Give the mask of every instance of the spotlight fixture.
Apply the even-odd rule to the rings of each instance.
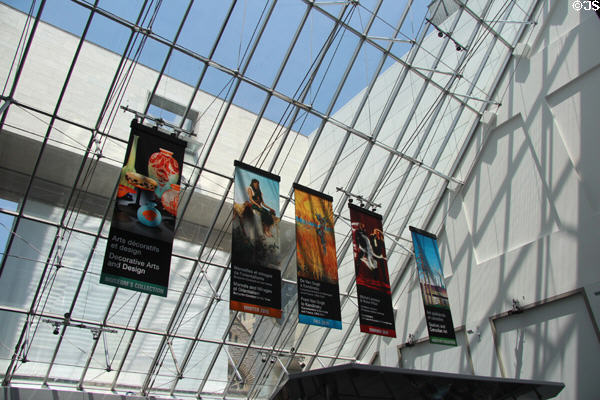
[[[273,355],[270,360],[270,363],[275,363],[276,359],[275,355],[274,357]]]
[[[60,331],[59,332],[59,327],[57,326],[56,325],[53,331],[53,334],[56,335],[58,335]]]
[[[353,203],[353,199],[351,197],[348,201],[349,203]]]
[[[304,362],[302,362],[299,364],[302,369],[304,369],[306,365]]]
[[[438,32],[438,37],[443,38],[441,37],[445,37],[444,36],[443,32],[439,31]]]
[[[457,45],[456,48],[457,51],[462,51],[462,47],[459,45]]]
[[[264,352],[261,357],[261,360],[263,363],[266,362],[267,358],[267,356]]]
[[[407,342],[405,344],[406,347],[410,347],[414,346],[414,345],[416,341],[415,336],[411,333],[409,333]]]

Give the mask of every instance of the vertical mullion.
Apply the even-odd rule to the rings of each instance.
[[[14,76],[8,98],[8,104],[0,118],[0,131],[3,129],[7,113],[10,107],[10,102],[13,98],[20,79],[21,74],[29,53],[30,48],[35,36],[37,29],[44,7],[46,3],[46,0],[42,0],[39,7],[28,39],[26,44],[20,61]],[[0,268],[0,276],[2,270]],[[11,77],[8,75],[7,79]]]
[[[68,313],[71,314],[75,306],[89,266],[101,234],[102,228],[110,212],[110,202],[109,202],[104,213],[100,226],[89,254],[73,297]],[[90,7],[90,16],[83,31],[75,57],[65,83],[67,83],[74,67],[79,52],[85,40],[86,35],[94,15],[97,11],[98,0]],[[48,368],[42,384],[46,385],[52,368],[65,335],[66,327],[65,325],[62,330],[57,343]],[[148,1],[145,1],[140,13],[141,16]],[[79,173],[84,169],[85,158],[81,165]],[[110,91],[105,100],[105,107],[110,97]],[[116,293],[116,288],[113,293],[113,300],[110,301],[109,310]],[[116,81],[117,70],[113,79],[113,86]],[[97,126],[101,125],[101,115],[97,122]],[[92,143],[93,137],[88,146],[88,153]],[[113,197],[116,189],[116,184],[111,197]],[[73,187],[72,195],[76,186],[76,182]],[[58,110],[58,107],[55,114]]]
[[[340,28],[339,23],[335,23],[330,34],[315,65],[314,71],[311,75],[306,87],[300,95],[301,101],[307,94],[311,83],[326,55],[336,36],[335,32]],[[264,316],[260,316],[259,320],[252,334],[247,346],[245,348],[238,362],[238,368],[244,360],[249,348],[265,317]],[[228,381],[224,393],[226,394],[233,380],[233,376]],[[348,7],[347,3],[342,9],[339,19],[343,17]],[[289,200],[287,200],[282,208],[281,215],[283,215]],[[290,128],[293,123],[297,114],[298,110],[297,107],[294,117],[290,123]],[[306,17],[312,8],[313,7],[307,7]],[[270,169],[271,170],[274,165],[276,158],[273,159]],[[300,174],[304,170],[305,166],[301,167]],[[307,154],[305,159],[309,158],[311,154]],[[282,71],[285,66],[283,64],[280,69]],[[283,332],[283,325],[281,330]],[[288,267],[290,264],[288,261]]]
[[[381,114],[371,135],[371,140],[365,144],[365,147],[358,163],[354,170],[352,176],[346,186],[347,191],[351,191],[359,177],[377,138],[381,131],[389,113],[396,99],[397,95],[402,87],[409,72],[409,68],[404,67],[400,73],[384,106]],[[338,261],[343,259],[350,246],[351,239],[349,236],[338,256]],[[323,334],[317,346],[317,354],[321,348],[331,330],[326,330]],[[342,211],[348,195],[343,194],[338,206],[338,212]],[[413,61],[419,51],[416,50],[411,53],[407,62],[409,64]],[[355,281],[351,281],[348,286],[346,292],[350,293]],[[309,369],[315,360],[315,356],[306,364]],[[346,304],[348,297],[345,297],[343,302],[342,307]],[[403,21],[402,20],[397,29],[400,30]],[[348,337],[350,330],[344,335]],[[425,29],[421,38],[424,38]],[[362,110],[357,110],[357,113]],[[355,118],[358,120],[358,116]]]
[[[149,108],[160,82],[162,77],[164,76],[164,72],[168,64],[176,43],[179,37],[184,25],[186,21],[192,6],[193,6],[194,0],[189,0],[188,5],[183,16],[176,32],[175,36],[168,47],[168,51],[163,64],[159,72],[154,86],[150,93],[147,103],[143,112],[144,114],[148,113]],[[182,118],[181,126],[186,119]]]
[[[60,107],[68,86],[82,47],[85,41],[85,37],[93,18],[93,12],[90,12],[89,16],[83,31],[66,76],[56,103],[37,157],[34,167],[31,173],[23,199],[20,210],[14,225],[14,230],[17,230],[33,185],[33,182],[40,166],[41,161]],[[37,289],[31,305],[32,311],[43,280],[49,267],[51,254],[54,250],[58,237],[58,233],[54,239]],[[13,358],[3,382],[9,383],[12,376],[11,368],[14,364],[16,356],[13,356]],[[83,165],[88,154],[94,138],[90,138],[82,165],[79,172],[83,169]],[[45,2],[42,2],[33,28],[36,28]],[[12,98],[16,89],[18,81],[16,77],[12,87],[10,97]],[[27,52],[34,37],[35,29],[32,29],[31,35],[27,44]],[[19,77],[26,58],[25,55],[17,71]],[[12,245],[13,236],[11,235],[6,251],[7,255]],[[0,275],[1,275],[8,257],[4,257],[0,269]],[[49,366],[44,383],[52,366],[55,355]],[[65,212],[61,221],[61,229],[66,213]],[[6,114],[5,112],[0,127],[3,125]],[[59,340],[60,344],[65,328],[63,327],[63,332]],[[24,327],[23,333],[27,328],[27,323]],[[58,344],[55,352],[58,348]]]
[[[150,384],[151,377],[154,373],[157,367],[160,356],[164,350],[166,341],[166,337],[173,328],[177,315],[177,311],[180,307],[190,283],[201,257],[200,253],[187,281],[169,322],[166,331],[166,335],[162,338],[149,369],[140,392],[147,395]],[[205,165],[210,155],[210,150],[214,144],[231,106],[234,98],[241,83],[239,76],[235,83],[229,98],[226,102],[225,108],[215,130],[215,134],[213,136],[211,145],[205,150],[205,154],[201,165]],[[263,34],[277,1],[273,0],[265,18],[261,25],[260,29],[246,60],[240,70],[239,74],[243,75],[248,67]],[[221,202],[221,209],[223,206],[233,182],[229,182],[228,187],[223,196]],[[209,230],[206,237],[210,237],[220,211],[216,212],[214,223]],[[206,240],[203,244],[201,251],[206,247]],[[249,137],[246,144],[253,138]],[[200,175],[197,175],[196,184]]]
[[[287,63],[308,16],[310,9],[307,5],[305,13],[299,25],[287,51],[271,86],[271,87],[275,87],[281,76]],[[268,92],[249,136],[253,137],[258,127],[271,98],[272,98],[272,93]],[[201,321],[196,330],[195,337],[198,338],[203,327],[205,321],[209,314],[210,308],[212,305],[213,299],[211,299],[209,306],[205,312]],[[188,362],[194,347],[194,344],[190,345],[182,363],[182,371],[184,370]],[[208,369],[210,371],[216,361],[218,353],[223,345],[220,344],[213,357]],[[228,328],[223,338],[223,344],[232,322],[237,314],[237,311],[231,320]],[[217,286],[219,289],[225,273],[224,270]],[[171,395],[173,395],[177,381],[172,386],[171,391]]]
[[[106,96],[95,126],[95,132],[98,132],[106,111],[111,101],[111,95],[117,84],[121,70],[127,58],[127,54],[133,42],[136,32],[132,30],[117,67],[113,76],[112,81]],[[96,340],[93,345],[83,370],[77,387],[82,391],[84,379],[94,354],[97,344]],[[82,170],[85,165],[85,157],[82,161],[78,175],[72,188],[61,221],[65,218],[71,199],[76,189],[76,183],[79,179]],[[119,288],[114,288],[103,319],[103,325],[106,324],[108,316],[117,294]],[[147,5],[148,0],[144,0],[136,21],[136,25],[140,22]],[[93,12],[98,8],[94,6],[92,9]],[[96,235],[100,235],[101,231]],[[94,247],[91,251],[95,251]]]
[[[474,90],[486,64],[486,62],[498,38],[494,35],[493,44],[488,47],[485,55],[471,84],[468,92],[469,94]],[[464,109],[462,104],[453,121],[433,163],[434,169],[441,156],[444,148],[450,137],[453,130],[457,124]],[[408,264],[413,256],[406,256],[399,273],[395,281],[392,286],[392,296],[396,292],[404,276]],[[431,176],[430,172],[424,181],[419,191],[419,196],[417,196],[411,207],[409,214],[415,208],[419,198]],[[369,341],[369,338],[365,338],[357,349],[356,356],[359,356],[361,352],[365,349]],[[438,206],[441,200],[441,195],[436,204],[432,206],[425,220],[429,221],[434,211]],[[478,121],[474,121],[472,129],[464,143],[468,142],[477,125]],[[490,98],[493,93],[501,75],[501,72],[496,78],[493,87],[490,91]],[[398,235],[403,231],[408,223],[408,217],[399,229]],[[458,166],[462,151],[453,163]],[[442,186],[439,192],[443,192],[447,188],[447,183]],[[507,53],[505,64],[510,60],[511,53]],[[450,176],[452,176],[456,168],[454,165],[451,169]],[[485,103],[481,105],[482,112],[487,105]],[[486,8],[486,13],[491,5],[491,1]],[[396,244],[392,243],[391,252]],[[508,11],[512,10],[512,5]],[[481,28],[480,24],[477,29]]]
[[[208,68],[208,63],[203,63],[204,65],[201,72],[193,91],[192,95],[180,122],[179,127],[182,128],[189,113],[196,96],[199,90],[200,86],[203,81],[206,72]],[[221,38],[235,7],[237,0],[232,0],[228,11],[210,51],[208,57],[209,61],[213,57],[215,53]]]
[[[347,66],[333,95],[329,105],[326,111],[328,117],[331,113],[343,88],[355,62],[365,41],[365,38],[375,21],[376,15],[382,4],[382,0],[380,0],[377,4],[373,13],[365,28],[364,36],[361,36],[356,46],[353,54]],[[315,139],[313,139],[313,143],[317,142],[325,126],[326,122],[322,121],[318,130],[315,134]],[[302,338],[308,329],[308,325],[306,325],[301,334]],[[322,185],[321,190],[323,190],[328,181],[327,177]],[[385,55],[383,55],[379,70],[385,61]],[[408,12],[409,6],[408,4],[404,11],[404,16]],[[291,357],[287,364],[286,368],[292,363],[292,357]],[[256,383],[248,394],[250,395],[255,388]],[[375,81],[373,78],[371,88]],[[285,268],[289,268],[290,262]],[[284,331],[283,326],[280,332]],[[401,21],[403,21],[404,17],[401,17]],[[366,95],[365,97],[362,99],[366,99]],[[273,342],[276,344],[277,341]],[[262,372],[261,370],[259,377]],[[281,380],[280,376],[279,382]],[[349,133],[347,133],[348,137]]]

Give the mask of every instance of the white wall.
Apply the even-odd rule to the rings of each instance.
[[[568,1],[541,1],[540,22],[525,34],[523,42],[532,47],[529,56],[512,58],[496,93],[503,105],[495,111],[498,119],[492,127],[479,126],[456,176],[466,182],[457,192],[447,192],[427,229],[440,235],[440,245],[455,326],[465,325],[467,329],[480,330],[482,336],[467,334],[475,374],[561,381],[567,386],[559,398],[593,398],[600,388],[596,375],[600,353],[599,317],[600,255],[597,232],[600,221],[600,169],[598,163],[600,112],[600,54],[598,47],[600,20],[593,12],[575,12]],[[399,298],[397,326],[400,340],[370,350],[363,359],[368,362],[373,351],[397,352],[397,347],[411,332],[421,339],[427,335],[418,290],[412,274],[406,273],[401,284],[410,288]],[[419,344],[419,357],[412,356],[411,368],[466,372],[435,358],[447,351],[440,345]],[[536,305],[519,314],[496,320],[496,337],[489,319],[510,309],[514,298],[522,305]],[[428,352],[431,362],[418,361]]]

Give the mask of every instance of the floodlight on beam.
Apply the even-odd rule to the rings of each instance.
[[[458,51],[464,51],[462,50],[468,51],[468,48],[467,48],[463,45],[453,38],[451,32],[445,31],[428,18],[424,19],[431,24],[438,32],[438,37],[442,38],[446,36],[449,40],[453,42],[456,47],[457,52]]]
[[[76,328],[84,329],[89,330],[92,334],[92,336],[95,340],[99,338],[101,333],[105,332],[112,333],[117,333],[118,331],[114,329],[109,328],[100,326],[90,326],[83,324],[72,324],[70,321],[70,314],[66,312],[64,320],[59,320],[43,319],[42,322],[47,323],[54,327],[53,334],[57,335],[61,332],[59,330],[61,326],[68,326]]]

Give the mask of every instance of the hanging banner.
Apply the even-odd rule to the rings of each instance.
[[[350,215],[352,230],[359,312],[361,332],[376,334],[391,337],[396,337],[395,326],[385,248],[383,238],[382,217],[378,214],[349,203]]]
[[[100,279],[100,283],[166,297],[168,287],[173,239],[179,201],[181,172],[186,142],[138,123],[134,120],[131,124],[131,132],[125,158],[126,162],[121,171],[116,200]]]
[[[234,196],[232,230],[231,281],[230,290],[230,309],[281,318],[281,281],[279,225],[280,220],[279,205],[279,177],[235,160],[234,187]]]
[[[433,234],[411,226],[408,228],[411,232],[424,307],[430,343],[442,344],[455,346],[457,345],[447,292],[445,285],[437,243],[437,237]]]
[[[334,223],[332,205],[332,197],[295,183],[295,217],[297,252],[297,277],[299,322],[314,325],[338,329],[342,329],[334,229]]]

